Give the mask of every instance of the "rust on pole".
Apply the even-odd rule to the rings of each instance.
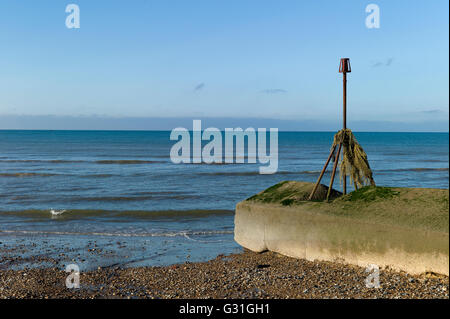
[[[347,114],[347,73],[351,73],[351,69],[350,60],[349,58],[342,58],[340,61],[339,73],[343,73],[343,129],[347,128],[346,122]]]
[[[343,129],[345,130],[347,127],[347,122],[346,124],[347,116],[347,73],[351,72],[350,58],[342,58],[340,61],[339,73],[343,73]],[[346,181],[347,179],[345,175],[343,177],[343,193],[346,194]],[[344,140],[344,150],[343,152],[345,153],[346,146]]]
[[[346,129],[347,127],[346,123],[347,113],[346,97],[347,89],[347,74],[345,71],[343,74],[343,129]]]

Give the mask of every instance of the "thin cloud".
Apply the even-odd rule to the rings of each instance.
[[[431,114],[435,114],[446,113],[442,110],[438,109],[429,109],[431,110],[426,110],[420,111],[420,113]]]
[[[264,89],[266,90],[262,90],[261,92],[267,94],[274,94],[287,93],[287,91],[283,89]]]
[[[198,91],[202,90],[205,86],[205,83],[201,83],[197,85],[196,85],[194,89],[194,91]]]
[[[372,64],[372,67],[377,68],[375,67],[380,67],[385,66],[387,67],[391,66],[394,60],[395,59],[391,57],[391,58],[386,59],[386,60],[385,62],[379,61],[378,61]]]
[[[394,59],[392,58],[388,58],[385,65],[388,66],[390,66],[392,63]]]

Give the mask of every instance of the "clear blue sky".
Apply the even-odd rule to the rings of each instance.
[[[341,118],[342,82],[338,69],[339,57],[351,57],[352,72],[349,76],[349,120],[400,121],[407,122],[448,121],[449,97],[449,15],[448,0],[419,1],[403,0],[376,1],[338,0],[321,1],[207,0],[112,1],[90,0],[1,0],[0,8],[0,115],[39,115],[163,117],[258,117],[276,119],[309,120]],[[367,29],[365,25],[365,7],[370,3],[378,4],[381,11],[381,29]],[[65,8],[68,3],[78,4],[81,11],[81,29],[67,29]]]

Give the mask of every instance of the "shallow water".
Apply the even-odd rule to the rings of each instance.
[[[0,131],[0,243],[0,253],[4,256],[26,256],[31,255],[56,256],[62,253],[69,254],[60,258],[65,263],[73,261],[87,268],[99,265],[119,265],[126,266],[167,264],[189,260],[206,260],[220,253],[230,253],[240,248],[233,240],[233,210],[236,203],[282,180],[315,181],[327,157],[333,137],[332,132],[279,132],[279,172],[272,175],[259,175],[260,164],[237,164],[217,165],[195,164],[173,164],[169,157],[171,147],[175,142],[169,139],[170,132],[116,131]],[[447,133],[354,133],[367,153],[377,184],[386,186],[448,188],[449,146]],[[108,258],[85,253],[88,246],[95,242],[100,249],[111,250]],[[25,251],[8,251],[20,244],[25,245]],[[58,216],[52,216],[51,209],[67,211]],[[25,260],[17,263],[17,267],[34,264]],[[340,189],[339,180],[333,186]],[[4,269],[12,264],[0,264]],[[325,182],[330,178],[327,171]]]

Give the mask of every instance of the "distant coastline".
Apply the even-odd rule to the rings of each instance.
[[[0,115],[0,130],[100,130],[139,131],[143,130],[166,131],[178,127],[192,127],[192,119],[200,119],[205,125],[219,128],[232,127],[272,127],[277,128],[281,131],[294,132],[335,132],[341,128],[341,123],[337,120],[297,119],[299,120],[262,118],[251,117],[247,118],[243,117],[236,118],[230,117],[207,117],[203,116],[183,117],[127,117],[99,116],[26,115]],[[449,133],[448,113],[441,115],[439,120],[431,119],[420,121],[409,121],[401,122],[397,121],[365,120],[352,120],[352,131],[357,132],[426,132]]]

